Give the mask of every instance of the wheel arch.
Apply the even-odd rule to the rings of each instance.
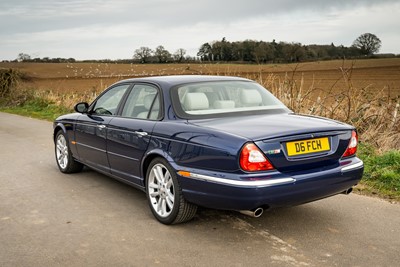
[[[149,151],[146,155],[142,161],[141,168],[143,180],[143,184],[145,188],[146,184],[146,176],[148,168],[151,162],[156,158],[162,158],[168,161],[169,162],[174,162],[172,158],[168,156],[169,155],[160,149],[154,149],[156,150]]]
[[[55,141],[56,135],[61,129],[64,133],[65,135],[67,131],[66,130],[65,126],[61,123],[57,123],[54,128],[53,133],[53,141]],[[67,134],[66,137],[67,138],[68,138]]]

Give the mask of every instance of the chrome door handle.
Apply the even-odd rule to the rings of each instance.
[[[135,131],[134,133],[140,136],[144,136],[143,137],[148,135],[148,133],[143,131]]]

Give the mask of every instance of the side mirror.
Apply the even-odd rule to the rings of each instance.
[[[87,113],[89,106],[89,104],[85,102],[81,102],[81,103],[76,104],[74,108],[75,111],[79,113]]]

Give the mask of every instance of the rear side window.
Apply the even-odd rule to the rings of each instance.
[[[161,116],[160,101],[160,97],[159,90],[155,87],[148,85],[135,85],[131,91],[128,97],[124,107],[121,115],[124,117],[140,119],[158,120]]]

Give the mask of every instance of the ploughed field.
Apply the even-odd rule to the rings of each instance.
[[[172,75],[181,74],[186,75],[195,74],[239,76],[256,80],[264,84],[292,82],[294,87],[300,88],[304,91],[311,89],[327,91],[332,90],[340,90],[351,87],[355,89],[377,90],[389,93],[390,97],[396,97],[400,95],[400,58],[388,59],[342,60],[311,62],[295,64],[278,64],[256,65],[234,64],[137,64],[91,63],[0,63],[0,68],[15,68],[26,74],[27,78],[24,82],[27,87],[42,91],[50,91],[54,93],[81,93],[86,91],[99,92],[118,80],[126,78],[161,75]]]
[[[116,81],[123,79],[137,77],[163,75],[189,75],[193,74],[238,76],[255,80],[268,89],[293,111],[302,114],[326,117],[348,123],[356,127],[362,141],[381,151],[387,151],[393,149],[400,149],[400,58],[386,59],[340,60],[301,63],[299,64],[267,64],[263,65],[247,64],[211,64],[207,63],[189,64],[132,64],[96,63],[0,63],[0,68],[10,68],[17,69],[23,74],[23,78],[19,85],[19,94],[31,94],[34,90],[34,96],[55,104],[71,109],[77,103],[83,101],[90,102],[101,92]],[[15,103],[20,103],[21,97],[16,90]]]

